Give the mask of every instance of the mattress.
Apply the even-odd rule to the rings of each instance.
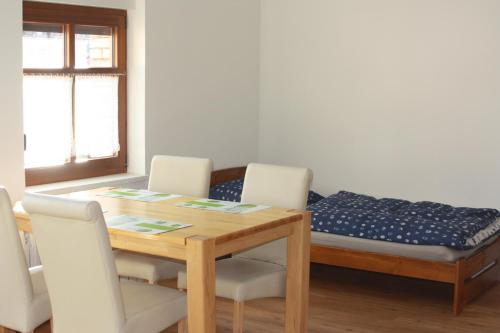
[[[498,236],[493,237],[474,249],[462,251],[443,246],[425,245],[415,245],[365,239],[320,232],[312,231],[311,242],[318,245],[362,251],[375,253],[392,255],[418,259],[445,262],[454,262],[459,259],[469,257],[485,246],[494,242]]]
[[[341,191],[307,207],[312,213],[311,230],[320,232],[377,241],[384,241],[406,245],[431,246],[443,246],[459,251],[466,251],[474,249],[488,239],[500,233],[500,213],[497,209],[479,208],[455,207],[445,204],[426,201],[412,202],[406,200],[387,198],[380,199],[370,196],[345,191]]]

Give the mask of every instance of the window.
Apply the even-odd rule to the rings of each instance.
[[[126,60],[126,11],[91,7],[65,5],[24,1],[23,44],[24,92],[24,129],[26,137],[25,157],[26,185],[36,185],[126,172],[126,95],[127,91]]]

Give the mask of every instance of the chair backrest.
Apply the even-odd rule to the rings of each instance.
[[[171,156],[162,156],[158,155],[153,158],[149,178],[149,190],[159,192],[206,198],[209,192],[211,174],[213,167],[211,159]]]
[[[277,207],[304,210],[306,206],[308,194],[313,178],[313,174],[311,170],[306,168],[299,168],[252,163],[248,165],[244,182],[241,200],[244,203],[249,203],[269,205]],[[270,262],[286,266],[287,254],[287,240],[283,239],[237,254],[236,257],[241,257],[245,258]]]
[[[122,332],[125,325],[125,312],[117,273],[107,230],[100,205],[94,201],[74,200],[52,196],[32,194],[26,194],[23,203],[24,209],[29,213],[42,262],[44,266],[44,273],[51,302],[54,319],[54,329],[55,333],[76,332],[104,332],[115,333]]]
[[[33,299],[33,289],[29,272],[25,256],[9,196],[5,188],[0,187],[0,299],[4,301],[0,301],[0,327],[4,326],[14,328],[26,326],[26,318],[29,307]]]

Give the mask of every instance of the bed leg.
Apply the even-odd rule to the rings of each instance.
[[[459,316],[461,313],[465,304],[464,296],[465,274],[465,260],[461,258],[456,264],[455,280],[454,287],[453,311],[455,316]]]

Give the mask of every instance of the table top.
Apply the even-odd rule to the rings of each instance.
[[[187,238],[197,236],[215,239],[218,244],[240,237],[274,228],[282,225],[295,222],[303,218],[304,211],[271,207],[257,212],[242,214],[225,213],[175,206],[176,203],[198,199],[191,197],[181,197],[154,203],[99,196],[99,194],[113,189],[108,187],[93,190],[69,193],[60,196],[71,198],[97,201],[101,204],[105,217],[124,215],[131,215],[169,220],[192,225],[193,226],[157,235],[147,235],[108,228],[111,240],[115,236],[124,236],[143,239],[154,242],[179,246],[185,246]],[[24,210],[21,204],[17,203],[14,209],[19,229],[26,232],[31,232],[31,225],[28,214]]]

